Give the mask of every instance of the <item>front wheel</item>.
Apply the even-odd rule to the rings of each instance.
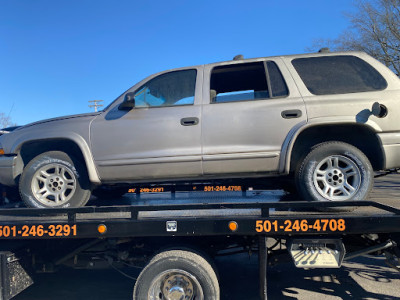
[[[57,208],[68,207],[80,207],[86,204],[91,194],[90,190],[90,186],[86,170],[82,164],[76,159],[61,151],[50,151],[39,155],[32,159],[27,165],[24,170],[20,180],[19,187],[21,198],[28,207],[42,208],[59,207]]]
[[[176,299],[203,300],[218,300],[220,296],[218,280],[214,270],[208,262],[201,256],[193,252],[180,250],[169,250],[161,253],[155,256],[143,270],[140,274],[135,285],[133,295],[133,300],[140,300],[144,299],[149,300]]]
[[[326,142],[316,146],[306,157],[301,164],[296,176],[296,182],[299,191],[304,200],[319,201],[325,201],[366,200],[373,185],[374,172],[368,159],[360,150],[353,146],[342,142]]]

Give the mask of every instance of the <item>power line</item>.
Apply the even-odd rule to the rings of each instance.
[[[103,105],[98,103],[103,102],[103,100],[90,100],[87,102],[92,103],[94,103],[88,106],[91,108],[95,107],[94,108],[95,112],[97,112],[99,107],[102,107]]]
[[[12,106],[7,117],[8,118],[9,118],[14,107],[15,102],[13,102]]]

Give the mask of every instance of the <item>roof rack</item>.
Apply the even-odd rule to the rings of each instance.
[[[237,55],[233,58],[234,61],[239,60],[243,60],[244,58],[245,57],[241,54]]]
[[[317,52],[320,53],[330,53],[331,52],[329,48],[328,47],[324,47],[322,48]]]

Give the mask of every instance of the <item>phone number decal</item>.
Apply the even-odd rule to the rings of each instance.
[[[151,188],[132,188],[128,190],[128,193],[134,193],[138,192],[143,193],[160,193],[165,191],[164,188],[165,187],[153,187]]]
[[[338,232],[336,231],[342,232],[346,230],[346,224],[344,219],[319,219],[313,220],[311,223],[307,220],[301,219],[299,220],[257,220],[255,228],[256,232],[260,233],[267,232],[311,232]]]
[[[77,225],[69,225],[67,224],[63,225],[59,224],[57,225],[33,225],[11,226],[0,226],[0,238],[27,237],[62,237],[77,236]]]
[[[218,192],[235,191],[242,191],[242,187],[240,186],[204,186],[204,191],[207,192]]]

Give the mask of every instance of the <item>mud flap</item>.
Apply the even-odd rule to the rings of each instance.
[[[8,300],[12,298],[24,290],[28,287],[33,284],[33,280],[31,278],[21,265],[19,260],[13,253],[9,252],[0,252],[0,300]]]

